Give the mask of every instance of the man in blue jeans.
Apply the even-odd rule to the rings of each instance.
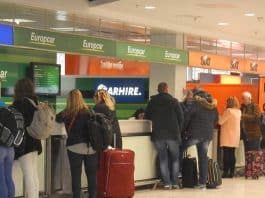
[[[12,171],[14,156],[14,151],[13,147],[8,147],[0,146],[0,198],[14,198],[15,194],[15,189],[14,184],[12,178]]]
[[[173,188],[178,189],[180,188],[180,183],[178,178],[179,168],[179,149],[181,142],[181,136],[182,124],[184,120],[183,112],[179,103],[177,99],[173,98],[168,92],[168,87],[167,83],[163,82],[158,84],[158,95],[152,96],[147,106],[146,111],[145,118],[151,120],[152,122],[153,129],[151,138],[158,153],[160,168],[161,175],[165,190]]]
[[[212,98],[207,92],[200,90],[193,90],[194,100],[191,105],[189,111],[185,112],[185,122],[184,131],[185,131],[183,144],[182,147],[182,151],[186,150],[189,146],[196,145],[197,149],[199,166],[199,182],[197,188],[203,189],[206,188],[207,181],[208,167],[208,158],[207,156],[209,144],[213,137],[213,133],[214,129],[218,122],[217,101]]]

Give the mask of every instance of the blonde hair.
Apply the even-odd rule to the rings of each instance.
[[[96,104],[104,103],[110,110],[114,111],[115,109],[115,101],[113,97],[105,90],[101,89],[102,90],[98,90],[96,91],[94,99]]]
[[[233,96],[229,96],[231,97],[228,97],[227,102],[227,106],[225,107],[230,108],[235,108],[239,109],[240,107],[239,102],[237,98],[238,97]]]
[[[88,110],[88,107],[84,102],[82,94],[78,89],[73,89],[75,90],[70,91],[67,98],[67,105],[65,110],[65,114],[68,116],[73,116],[79,113],[80,111],[84,110]]]

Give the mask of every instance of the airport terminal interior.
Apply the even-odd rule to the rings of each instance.
[[[59,198],[103,197],[116,198],[165,198],[169,197],[194,198],[237,198],[258,198],[264,194],[265,176],[265,0],[75,0],[0,0],[0,198],[36,198],[40,197]],[[19,129],[16,115],[13,119],[17,124],[17,128],[11,130],[3,109],[8,109],[9,114],[14,114],[13,109],[23,117],[23,129]],[[76,110],[85,110],[91,115],[85,125],[77,126],[82,119]],[[33,122],[42,128],[43,134],[33,135]],[[54,124],[50,128],[41,121],[35,121],[45,111],[45,122]],[[25,101],[33,108],[31,118],[27,117]],[[84,135],[84,126],[88,127],[87,131],[100,131],[101,136],[87,132],[89,138]],[[77,137],[70,132],[76,130]],[[104,138],[106,134],[113,137]],[[10,165],[5,164],[8,158]],[[104,140],[97,140],[98,136]]]

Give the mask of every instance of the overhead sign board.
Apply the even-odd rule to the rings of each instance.
[[[1,44],[4,45],[13,45],[13,27],[9,25],[0,24],[0,46]]]

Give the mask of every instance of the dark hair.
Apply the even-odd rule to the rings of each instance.
[[[140,109],[137,109],[133,115],[133,117],[137,119],[139,115],[140,114],[145,113],[145,110],[142,108],[138,108]]]
[[[207,91],[197,88],[193,89],[192,91],[194,95],[194,96],[198,96],[205,99],[209,102],[211,103],[213,100],[212,95],[211,97],[211,93],[210,95]]]
[[[158,92],[161,93],[165,93],[166,92],[168,88],[168,84],[165,82],[160,82],[158,85]]]
[[[23,79],[18,80],[15,85],[14,94],[14,100],[17,101],[23,100],[25,97],[34,98],[36,97],[34,84],[33,84],[32,80],[31,80],[27,78],[23,78]]]

